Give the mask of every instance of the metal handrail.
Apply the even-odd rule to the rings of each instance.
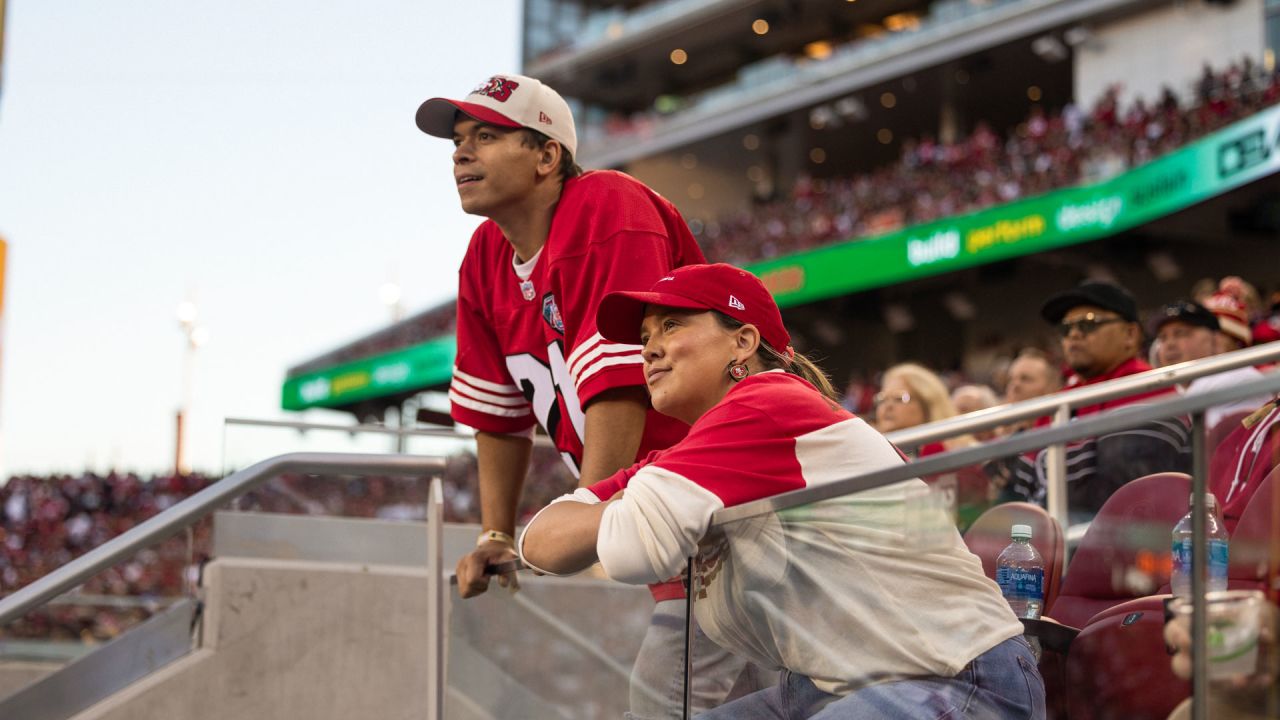
[[[1202,377],[1238,368],[1280,361],[1280,341],[1278,341],[1197,360],[1189,361],[1093,385],[973,412],[960,416],[888,433],[885,437],[900,447],[909,449],[954,436],[990,429],[1015,422],[1050,415],[1063,406],[1073,409],[1123,397],[1166,388]]]
[[[281,420],[272,420],[238,417],[229,417],[224,420],[224,427],[266,427],[291,429],[301,432],[314,431],[332,431],[345,432],[351,435],[364,434],[376,434],[397,437],[430,437],[456,440],[471,443],[475,442],[475,432],[470,430],[460,432],[456,427],[392,427],[374,424],[355,424],[317,423]],[[534,447],[547,448],[555,448],[554,443],[550,437],[538,432],[533,436]]]
[[[1280,392],[1280,372],[1231,387],[1189,396],[1181,396],[1158,402],[1131,405],[1104,412],[1066,425],[1029,431],[988,443],[947,452],[855,477],[792,491],[720,510],[712,517],[712,528],[759,515],[855,493],[918,477],[954,470],[987,461],[1120,430],[1160,419],[1202,412],[1207,408],[1251,397]]]
[[[387,475],[426,475],[444,473],[445,458],[404,455],[382,455],[347,453],[308,453],[285,454],[262,461],[222,479],[170,508],[0,600],[0,624],[6,623],[83,583],[94,575],[183,530],[233,499],[284,473],[382,474]]]

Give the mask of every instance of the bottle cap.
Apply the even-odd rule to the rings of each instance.
[[[1032,538],[1032,529],[1030,525],[1020,524],[1014,524],[1011,529],[1011,538]]]

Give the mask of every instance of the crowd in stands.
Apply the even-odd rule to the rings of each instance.
[[[786,197],[760,203],[701,225],[698,239],[709,260],[741,265],[854,238],[872,237],[905,227],[953,216],[1083,183],[1096,182],[1153,159],[1213,131],[1280,101],[1280,73],[1267,72],[1248,59],[1219,73],[1206,66],[1192,97],[1184,101],[1168,86],[1152,104],[1140,98],[1122,107],[1116,86],[1088,111],[1071,103],[1050,114],[1037,105],[1017,127],[1003,136],[981,121],[968,136],[946,144],[929,135],[904,141],[899,161],[863,174],[829,178],[800,177]]]

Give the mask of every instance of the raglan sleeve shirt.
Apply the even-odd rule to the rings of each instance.
[[[675,575],[697,548],[716,510],[805,486],[794,450],[794,438],[782,432],[764,412],[745,402],[726,402],[707,412],[683,442],[654,456],[650,463],[623,471],[588,488],[598,502],[610,499],[619,490],[625,488],[623,497],[610,504],[603,514],[597,538],[597,555],[608,576],[623,583],[642,584],[658,582]]]

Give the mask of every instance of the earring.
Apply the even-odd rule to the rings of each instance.
[[[749,373],[749,370],[746,364],[734,361],[730,361],[727,368],[729,376],[736,382],[740,381],[747,377]]]

